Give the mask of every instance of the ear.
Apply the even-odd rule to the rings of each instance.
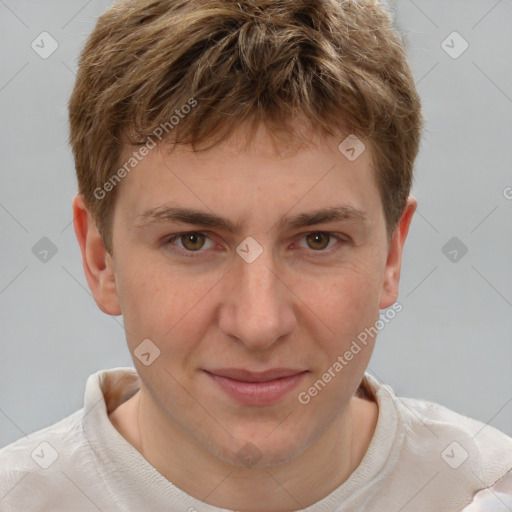
[[[84,271],[89,287],[98,306],[104,313],[111,315],[121,315],[121,310],[116,287],[113,259],[107,251],[93,219],[86,206],[82,195],[77,194],[72,201],[74,230],[81,250]]]
[[[379,308],[382,309],[389,307],[398,299],[400,274],[401,268],[403,250],[405,242],[413,216],[417,206],[417,200],[411,195],[407,200],[406,205],[399,221],[395,227],[389,247],[380,299]]]

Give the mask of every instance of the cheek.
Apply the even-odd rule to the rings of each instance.
[[[310,301],[321,321],[316,320],[310,329],[310,333],[316,341],[317,350],[312,361],[312,375],[308,384],[302,391],[312,399],[317,414],[327,419],[336,412],[332,408],[324,407],[326,403],[344,404],[356,390],[369,363],[373,350],[376,332],[374,328],[379,317],[379,278],[374,274],[359,271],[347,272],[332,277],[329,286],[324,287],[322,294],[319,287],[311,296]]]
[[[360,264],[344,268],[332,273],[329,278],[310,282],[310,295],[307,303],[317,316],[311,316],[311,324],[306,327],[316,344],[316,354],[312,368],[314,375],[314,381],[330,369],[336,375],[326,394],[322,393],[325,399],[345,400],[358,386],[362,375],[370,360],[375,340],[373,327],[379,317],[379,288],[382,277],[377,267],[370,264],[364,265]],[[319,286],[322,280],[324,286]],[[326,375],[328,379],[333,376]]]
[[[360,264],[356,266],[348,267],[334,271],[329,275],[317,280],[309,280],[302,289],[302,295],[309,298],[307,302],[312,309],[325,324],[334,339],[334,343],[338,343],[342,340],[347,341],[352,336],[357,335],[360,330],[367,326],[368,322],[374,322],[379,313],[379,301],[382,278],[380,270],[374,266]]]
[[[201,328],[202,322],[206,318],[204,306],[208,301],[208,292],[214,285],[216,280],[206,275],[200,278],[192,276],[186,276],[181,272],[157,265],[147,265],[143,268],[139,265],[131,264],[122,269],[117,273],[116,278],[120,302],[129,346],[133,349],[144,339],[148,338],[152,340],[159,346],[163,346],[165,340],[174,339],[186,340],[193,331]]]

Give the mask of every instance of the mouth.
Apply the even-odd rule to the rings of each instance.
[[[308,372],[307,370],[298,369],[276,368],[261,372],[253,372],[242,369],[226,369],[204,370],[205,375],[214,382],[219,390],[232,399],[244,405],[269,405],[277,402],[295,388]]]

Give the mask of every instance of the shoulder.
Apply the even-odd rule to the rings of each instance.
[[[508,472],[493,485],[489,488],[480,491],[474,496],[473,501],[461,512],[487,512],[492,510],[494,512],[509,512],[512,508],[512,470]]]
[[[460,504],[459,510],[470,503],[477,493],[490,488],[507,475],[508,482],[512,476],[512,438],[492,426],[461,414],[435,402],[421,399],[398,397],[390,386],[381,384],[370,376],[368,382],[387,415],[394,415],[394,423],[396,430],[393,455],[395,459],[394,476],[398,474],[419,488],[425,483],[425,493],[435,502],[438,496],[444,496],[438,504],[444,506],[445,500]],[[507,492],[512,496],[512,490],[509,485]],[[479,509],[467,509],[472,512]]]
[[[0,449],[0,500],[12,492],[15,488],[27,475],[31,475],[31,479],[45,479],[55,473],[55,468],[62,468],[63,460],[67,460],[75,445],[83,437],[82,424],[83,408],[48,427],[43,428]]]
[[[451,440],[439,456],[452,467],[469,459],[473,470],[477,470],[495,481],[512,468],[512,438],[488,424],[461,414],[437,403],[426,400],[397,397],[393,399],[410,435],[414,436],[419,433],[425,436],[425,440]],[[458,459],[450,462],[450,458]]]
[[[137,388],[138,378],[134,370],[129,367],[97,371],[88,377],[84,397],[84,407],[55,423],[20,439],[0,449],[0,511],[5,512],[39,512],[45,510],[56,512],[68,510],[70,501],[74,504],[74,510],[91,510],[91,496],[102,502],[102,511],[112,510],[110,489],[105,484],[105,478],[113,476],[105,473],[99,456],[103,453],[102,442],[109,446],[118,440],[108,418],[108,411],[114,408]]]
[[[27,465],[28,461],[24,455],[28,454],[28,458],[34,462],[31,456],[32,451],[42,442],[52,442],[58,445],[61,445],[70,439],[74,440],[83,431],[82,424],[83,408],[49,426],[36,431],[0,449],[0,470],[4,468],[6,463],[12,463],[21,467]]]

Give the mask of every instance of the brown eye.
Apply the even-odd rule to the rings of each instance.
[[[319,232],[315,232],[305,236],[309,247],[315,250],[321,250],[326,248],[329,243],[331,236],[329,233]]]
[[[196,251],[202,248],[205,242],[205,235],[201,233],[188,233],[182,234],[179,238],[184,248],[190,251]]]
[[[163,241],[163,245],[165,249],[173,252],[178,257],[207,257],[212,255],[212,253],[209,249],[213,250],[215,247],[215,243],[207,233],[194,231],[192,232],[188,232],[176,233]]]

